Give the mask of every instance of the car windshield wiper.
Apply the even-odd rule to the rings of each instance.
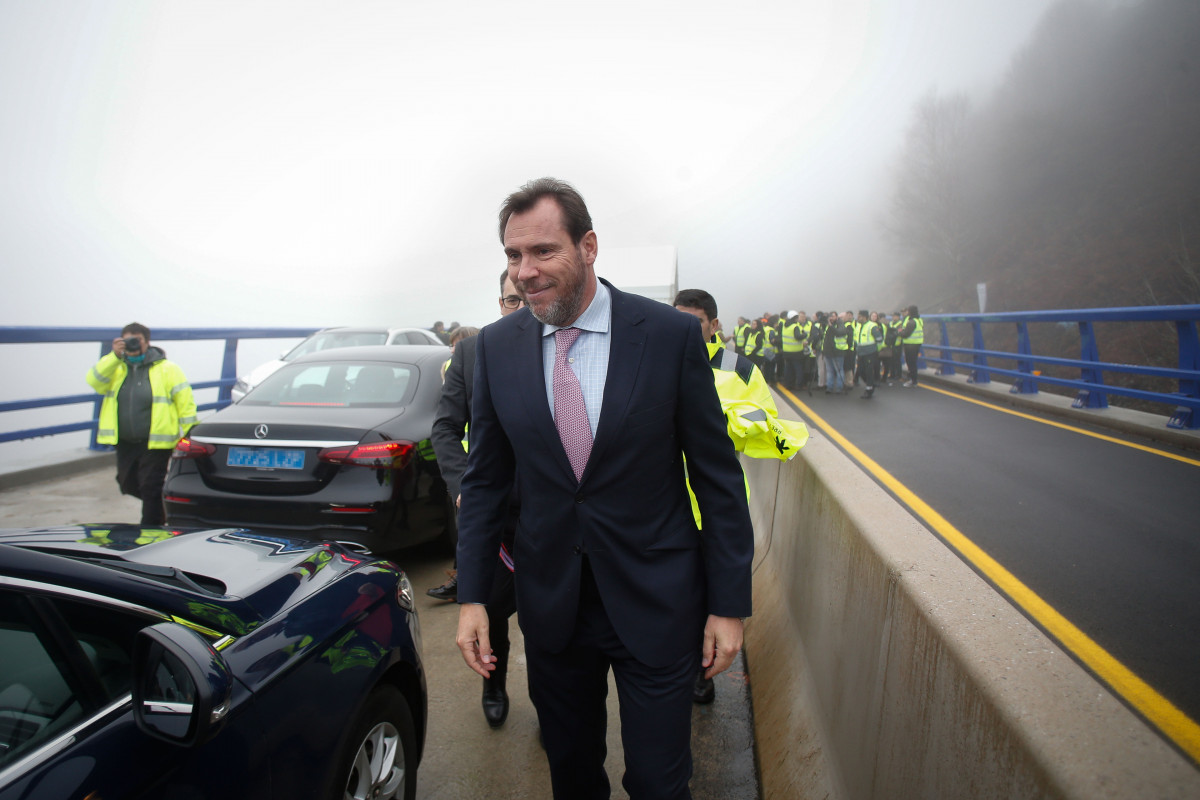
[[[211,581],[215,586],[203,586],[186,573],[176,567],[155,565],[116,559],[82,556],[74,556],[77,560],[111,568],[130,572],[167,583],[173,583],[199,593],[211,596],[224,596],[224,586],[216,581]]]

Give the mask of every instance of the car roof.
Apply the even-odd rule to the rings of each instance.
[[[442,345],[407,345],[378,345],[347,347],[324,350],[299,356],[290,363],[297,364],[320,362],[370,361],[420,365],[426,362],[436,360],[439,364],[449,357],[450,349]]]
[[[397,332],[413,332],[432,333],[427,329],[410,326],[377,326],[367,325],[365,326],[335,326],[323,328],[309,336],[330,332],[362,333],[379,332],[384,332],[389,334]]]

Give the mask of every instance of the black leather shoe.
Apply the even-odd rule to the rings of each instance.
[[[426,594],[431,597],[438,600],[456,600],[457,594],[457,575],[450,577],[450,580],[441,586],[428,589]]]
[[[715,698],[715,686],[712,679],[703,677],[705,670],[701,669],[697,676],[693,689],[693,702],[696,704],[711,704]]]
[[[509,708],[509,701],[505,689],[499,686],[485,685],[482,698],[482,704],[485,718],[490,728],[500,728],[506,720]]]

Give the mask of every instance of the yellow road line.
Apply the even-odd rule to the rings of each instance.
[[[957,393],[920,383],[918,388],[927,389],[957,399],[1022,418],[1112,443],[1124,446],[1196,466],[1200,466],[1200,460],[1185,457],[1151,447],[1126,441],[1113,437],[1097,433],[1055,421],[1049,420]]]
[[[836,442],[856,461],[892,492],[948,544],[1098,677],[1196,762],[1200,762],[1200,726],[1097,644],[968,538],[931,507],[858,448],[788,390],[780,388],[780,392],[787,397],[830,438]]]

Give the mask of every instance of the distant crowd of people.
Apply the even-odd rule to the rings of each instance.
[[[806,311],[786,310],[774,315],[768,311],[756,318],[739,317],[732,332],[717,330],[714,334],[715,340],[745,356],[758,366],[769,385],[812,394],[813,387],[832,395],[847,393],[861,383],[865,386],[862,399],[870,399],[880,383],[890,386],[903,380],[902,359],[908,368],[908,380],[901,383],[905,388],[918,385],[917,359],[924,340],[924,323],[915,305],[890,313],[875,311],[816,312],[811,318]]]

